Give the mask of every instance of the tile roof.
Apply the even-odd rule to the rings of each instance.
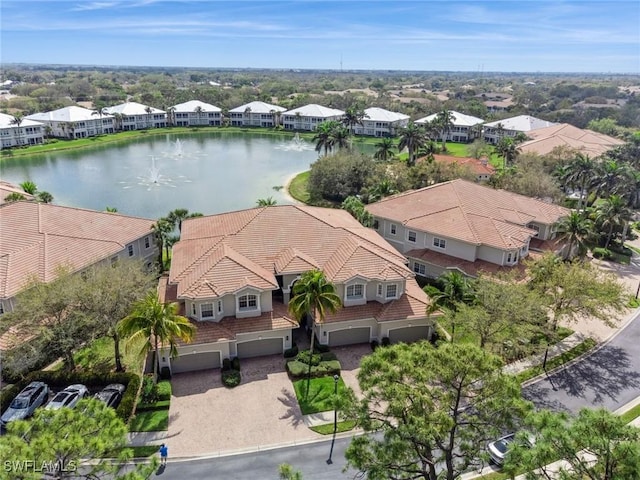
[[[282,112],[286,111],[286,108],[280,106],[274,105],[259,101],[254,101],[229,110],[230,113],[244,113],[248,107],[251,111],[251,113],[264,113],[268,114],[274,111],[278,112]]]
[[[105,109],[108,113],[113,114],[118,113],[124,115],[147,115],[146,109],[149,106],[134,102],[127,102],[122,104],[116,105]],[[153,114],[164,114],[164,111],[153,107],[150,107],[152,111],[150,112]]]
[[[589,130],[581,129],[566,123],[534,130],[528,133],[529,140],[521,144],[519,148],[524,152],[536,153],[540,155],[545,155],[551,152],[555,147],[568,147],[590,155],[596,157],[602,155],[616,146],[624,144],[622,140]]]
[[[457,126],[472,126],[483,123],[485,120],[473,116],[464,114],[454,111],[450,111],[452,116],[453,124]],[[429,123],[438,117],[438,113],[421,118],[414,123],[420,124]]]
[[[388,197],[376,203],[367,205],[366,209],[376,217],[392,220],[414,229],[449,238],[477,245],[487,245],[503,249],[521,248],[534,232],[525,226],[532,221],[551,225],[570,212],[566,208],[502,190],[497,190],[464,180],[459,179]]]
[[[469,170],[477,175],[493,175],[495,171],[494,167],[485,160],[484,162],[481,160],[469,157],[458,157],[447,155],[434,154],[433,159],[437,162],[447,164],[457,164],[469,168]],[[415,160],[418,162],[425,161],[426,157],[422,157]]]
[[[3,113],[0,113],[0,129],[8,129],[19,128],[18,126],[12,123],[16,118],[12,115],[7,114]],[[24,117],[19,127],[35,126],[42,125],[42,123],[29,118],[28,117]]]
[[[26,200],[34,200],[34,196],[23,191],[20,187],[4,181],[0,181],[0,204],[5,203],[5,198],[9,195],[13,193],[19,193],[23,195]]]
[[[303,117],[317,117],[326,118],[331,117],[340,116],[344,115],[344,111],[323,106],[315,104],[309,104],[285,112],[282,114],[289,116],[295,116],[299,113]]]
[[[27,116],[28,119],[43,122],[75,122],[91,120],[96,120],[100,118],[99,115],[94,113],[94,110],[92,110],[77,106],[70,106],[59,109],[42,113],[37,113]],[[103,114],[102,117],[110,117],[110,115]]]
[[[364,110],[366,116],[363,120],[367,121],[394,122],[402,120],[406,120],[410,118],[409,116],[401,113],[394,112],[384,109],[376,107],[372,107]]]
[[[522,115],[484,124],[488,127],[497,127],[500,123],[505,130],[511,130],[515,131],[528,132],[532,130],[549,127],[555,125],[555,123],[540,119],[527,115]]]
[[[412,278],[413,274],[406,266],[406,259],[374,231],[362,226],[347,211],[304,206],[280,205],[188,219],[183,223],[181,239],[173,248],[170,281],[178,284],[178,296],[189,298],[209,298],[234,291],[246,285],[253,285],[261,289],[278,289],[275,274],[301,273],[312,268],[322,269],[330,281],[339,283],[358,275],[372,279],[401,279]]]
[[[17,294],[34,275],[41,281],[47,282],[55,278],[57,268],[61,265],[68,265],[73,271],[77,271],[109,257],[123,250],[127,244],[150,233],[153,220],[139,218],[110,213],[40,203],[24,202],[0,204],[0,298],[9,298]]]
[[[197,107],[201,107],[203,112],[221,112],[221,108],[208,103],[203,102],[198,100],[192,100],[190,101],[174,105],[173,106],[175,112],[195,112]]]

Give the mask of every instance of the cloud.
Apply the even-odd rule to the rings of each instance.
[[[114,1],[112,2],[94,2],[79,4],[71,8],[72,11],[91,11],[95,10],[108,9],[119,5],[119,2]]]

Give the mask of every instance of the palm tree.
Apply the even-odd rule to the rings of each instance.
[[[426,156],[427,160],[431,163],[434,159],[434,155],[439,153],[439,148],[436,142],[432,140],[428,140],[419,150],[417,154]]]
[[[608,229],[606,240],[604,247],[608,248],[613,237],[614,229],[620,228],[624,231],[628,222],[632,220],[633,214],[632,210],[628,206],[624,198],[618,195],[612,195],[596,207],[596,222],[603,227]]]
[[[509,166],[513,165],[517,157],[521,152],[520,148],[516,144],[511,138],[504,137],[500,139],[500,140],[496,146],[495,149],[498,154],[503,157],[503,169],[505,169]]]
[[[144,110],[147,114],[147,128],[151,128],[151,114],[153,113],[153,109],[151,106],[147,106]]]
[[[441,292],[431,296],[432,303],[427,308],[427,314],[431,314],[440,308],[445,308],[453,312],[457,312],[459,303],[471,303],[475,298],[472,286],[467,276],[457,271],[448,271],[439,277],[438,280],[442,286]],[[455,333],[455,323],[452,323],[451,339],[452,341]]]
[[[18,201],[22,201],[26,200],[26,198],[22,193],[18,192],[13,192],[9,194],[4,198],[4,202],[9,203]]]
[[[350,148],[350,137],[351,135],[348,128],[345,127],[338,123],[332,129],[330,133],[331,143],[332,146],[337,146],[337,149]]]
[[[439,112],[434,120],[440,131],[441,140],[442,144],[442,151],[446,153],[446,139],[453,126],[454,122],[454,118],[453,113],[448,110],[444,109]]]
[[[154,234],[155,241],[159,251],[159,259],[158,264],[161,271],[164,270],[163,254],[166,249],[167,259],[169,255],[168,248],[166,244],[167,238],[175,228],[166,218],[160,218],[156,223],[151,226],[151,229]]]
[[[337,123],[338,122],[332,121],[327,121],[319,123],[317,127],[312,141],[316,143],[315,150],[319,152],[324,149],[324,155],[326,156],[333,145],[332,136],[331,137],[332,131]]]
[[[277,205],[277,201],[272,197],[270,196],[266,198],[261,198],[257,200],[256,204],[260,207],[264,207],[273,206]]]
[[[170,212],[167,217],[165,217],[167,221],[171,224],[173,230],[177,228],[180,233],[181,230],[182,222],[189,217],[189,213],[187,209],[179,208]]]
[[[353,135],[353,128],[356,125],[363,125],[363,120],[369,116],[358,106],[352,105],[346,109],[342,119],[342,123],[349,129],[349,133]]]
[[[248,126],[246,125],[252,126],[251,115],[252,110],[251,107],[246,107],[243,114],[243,125]]]
[[[596,186],[596,190],[599,196],[606,197],[615,194],[627,193],[627,188],[630,187],[631,171],[628,164],[610,159],[598,164],[597,174],[598,180]]]
[[[175,112],[176,108],[173,106],[166,108],[168,125],[170,126],[174,126],[175,124]]]
[[[392,181],[387,178],[384,178],[375,184],[369,192],[368,202],[375,202],[383,198],[397,193],[396,187]]]
[[[24,116],[20,114],[15,114],[10,122],[10,125],[14,125],[18,128],[16,129],[17,137],[17,141],[18,145],[22,145],[23,143],[22,132],[20,126],[21,128],[22,123],[24,120]]]
[[[200,125],[201,125],[201,117],[204,110],[202,106],[196,106],[194,110],[194,111],[197,115],[198,119],[197,124]]]
[[[395,148],[393,140],[389,137],[381,138],[381,141],[376,144],[376,151],[374,155],[374,159],[385,162],[389,160],[394,156],[393,149]]]
[[[126,116],[120,113],[116,112],[111,115],[113,116],[115,125],[114,126],[116,131],[121,131],[123,128],[123,124],[125,117]]]
[[[37,185],[32,181],[25,181],[19,184],[19,185],[25,193],[32,195],[35,195],[37,191]]]
[[[334,313],[341,307],[341,301],[336,291],[335,285],[328,281],[322,271],[318,270],[311,270],[303,273],[300,278],[295,284],[293,288],[293,296],[289,302],[289,310],[298,322],[301,322],[305,317],[311,321],[311,330],[310,357],[313,355],[315,332],[314,326],[316,322],[320,324],[324,322],[325,317],[327,313]],[[308,396],[311,370],[311,359],[310,359],[305,397]]]
[[[100,134],[104,134],[102,122],[102,117],[108,113],[105,108],[99,108],[97,109],[92,111],[91,113],[92,117],[93,115],[97,115],[99,116]]]
[[[135,304],[132,313],[118,323],[117,331],[120,336],[127,339],[125,346],[127,348],[137,344],[142,344],[140,351],[141,358],[153,350],[154,356],[153,362],[154,368],[154,383],[157,379],[159,345],[169,345],[171,358],[177,357],[177,341],[181,340],[188,343],[192,341],[196,331],[195,327],[186,317],[178,315],[179,307],[177,303],[160,303],[156,292],[152,291],[148,293],[146,297]]]
[[[426,143],[427,139],[426,135],[421,126],[413,122],[409,122],[407,126],[400,129],[399,132],[399,139],[398,150],[401,151],[405,148],[407,148],[409,156],[408,161],[409,166],[415,165],[415,152],[422,147]]]
[[[44,130],[45,137],[48,139],[51,137],[53,132],[53,128],[49,125],[45,125]]]
[[[53,195],[50,193],[46,191],[40,191],[38,192],[37,193],[37,198],[39,202],[48,204],[53,202]]]
[[[579,188],[579,197],[577,209],[580,211],[582,208],[583,198],[588,199],[590,186],[593,184],[597,169],[597,165],[595,161],[586,154],[578,153],[561,171],[560,176],[565,186],[570,186],[572,189]]]
[[[573,254],[574,248],[577,247],[577,254],[582,259],[588,250],[587,242],[588,238],[593,235],[593,222],[577,212],[572,212],[558,223],[557,228],[559,238],[567,243],[566,249],[563,249],[563,258],[567,261]]]

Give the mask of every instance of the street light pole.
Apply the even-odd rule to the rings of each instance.
[[[332,455],[337,431],[337,407],[334,403],[334,426],[332,440],[330,450],[330,454],[328,460],[325,462],[329,465],[333,463],[332,459]],[[338,384],[340,377],[339,375],[335,374],[333,378],[334,378],[334,402],[337,401]]]

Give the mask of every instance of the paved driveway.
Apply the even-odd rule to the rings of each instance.
[[[309,430],[304,424],[291,382],[284,369],[284,360],[281,355],[241,360],[242,383],[234,389],[228,389],[221,385],[220,369],[174,375],[172,380],[173,394],[170,411],[168,436],[167,440],[172,458],[225,453],[236,451],[261,449],[278,445],[289,445],[308,442],[327,438]],[[351,386],[356,386],[355,377],[360,357],[370,352],[369,344],[332,349],[342,362],[344,381]]]

